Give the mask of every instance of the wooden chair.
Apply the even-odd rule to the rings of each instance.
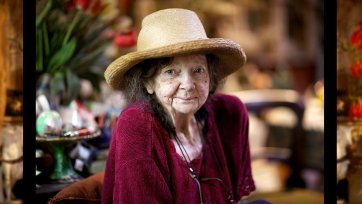
[[[283,107],[290,109],[295,114],[297,119],[296,124],[292,129],[293,135],[291,145],[287,152],[285,148],[265,147],[261,148],[256,155],[252,155],[252,159],[260,158],[286,160],[285,161],[293,171],[287,180],[287,187],[296,187],[305,188],[306,185],[300,174],[302,169],[304,166],[304,139],[303,126],[304,104],[298,92],[291,90],[283,90],[269,89],[267,90],[249,90],[229,93],[232,95],[236,96],[242,100],[249,112],[252,112],[259,116],[261,115],[262,111],[272,108]]]

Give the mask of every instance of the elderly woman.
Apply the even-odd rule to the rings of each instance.
[[[251,171],[248,137],[248,117],[246,109],[238,98],[214,93],[220,82],[228,75],[236,71],[245,63],[246,57],[239,45],[229,40],[218,38],[207,38],[203,27],[195,12],[183,9],[164,9],[151,14],[144,18],[137,42],[137,51],[122,56],[113,62],[106,70],[105,77],[108,84],[115,89],[123,90],[131,103],[121,114],[113,131],[105,173],[102,197],[102,203],[223,203],[236,202],[255,189]]]

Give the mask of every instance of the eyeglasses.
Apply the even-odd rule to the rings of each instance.
[[[233,196],[231,191],[230,189],[225,183],[222,179],[218,178],[198,178],[197,174],[195,172],[192,167],[189,167],[189,171],[190,175],[196,182],[198,186],[199,193],[201,204],[203,204],[203,198],[201,186],[200,180],[202,182],[209,182],[215,180],[221,183],[224,188],[226,192],[227,196],[226,200],[231,203],[234,202]]]

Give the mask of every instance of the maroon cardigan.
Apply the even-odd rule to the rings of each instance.
[[[159,121],[151,114],[150,107],[144,103],[136,102],[122,112],[113,131],[105,172],[102,196],[102,203],[125,203],[129,204],[136,203],[178,203],[199,204],[200,202],[197,184],[188,173],[187,163],[177,154],[173,143]],[[207,136],[210,142],[204,142],[202,153],[191,162],[200,178],[207,177],[216,177],[221,179],[232,189],[234,200],[238,201],[255,189],[251,171],[251,166],[248,137],[248,115],[245,107],[238,98],[221,94],[214,94],[205,105],[209,114],[208,123],[209,127]],[[201,183],[204,204],[215,203],[226,203],[226,192],[221,182],[214,180]]]

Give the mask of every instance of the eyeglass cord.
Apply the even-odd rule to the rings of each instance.
[[[228,187],[225,183],[224,181],[219,178],[203,178],[199,179],[191,163],[190,164],[191,161],[189,156],[185,148],[179,138],[178,138],[176,134],[174,137],[179,148],[183,157],[185,160],[188,166],[190,175],[196,182],[198,186],[199,193],[201,204],[203,204],[202,190],[201,187],[200,180],[203,181],[217,180],[217,181],[221,182],[224,187],[226,190],[227,196],[227,200],[230,202],[234,202],[231,190]],[[213,152],[214,156],[216,156],[214,150]],[[218,166],[218,167],[220,171],[220,166]]]
[[[218,178],[202,178],[199,180],[204,181],[217,180],[221,182],[227,192],[227,200],[230,202],[234,202],[231,190],[228,187],[222,179]]]
[[[203,178],[200,180],[204,181],[213,180],[211,179],[220,181],[226,190],[227,192],[227,200],[230,202],[234,202],[232,191],[230,189],[225,183],[224,181],[218,178]],[[208,143],[210,146],[210,148],[216,163],[216,165],[220,173],[222,172],[221,167],[221,166],[218,159],[217,158],[215,151],[211,142],[210,141],[209,137],[206,137],[206,139]]]
[[[201,204],[203,204],[202,191],[200,181],[199,182],[198,177],[192,166],[190,158],[188,155],[186,150],[179,139],[177,135],[174,136],[174,137],[179,148],[182,154],[182,155],[186,162],[188,166],[189,170],[189,172],[191,176],[196,182],[198,186],[199,193]],[[185,157],[187,156],[187,158]],[[185,155],[186,153],[186,156]]]

